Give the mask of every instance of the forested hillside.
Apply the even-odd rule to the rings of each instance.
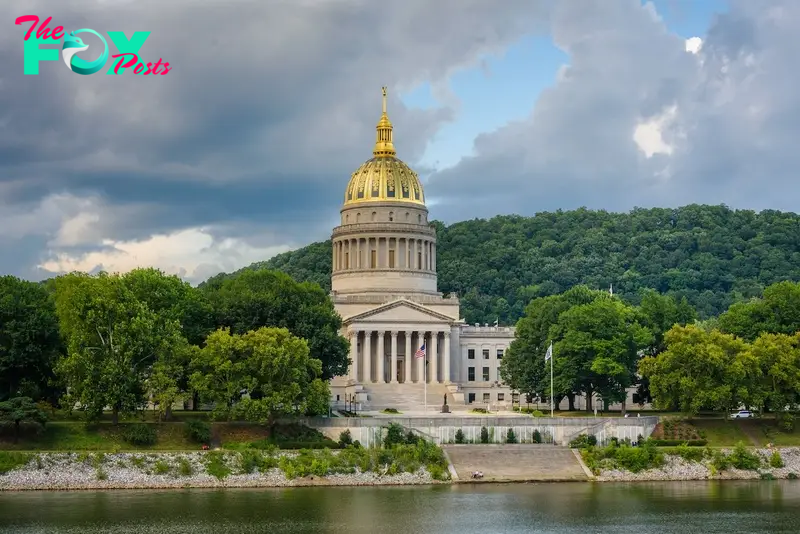
[[[637,305],[640,299],[640,288],[650,288],[679,297],[685,296],[703,318],[720,314],[734,302],[761,295],[764,287],[781,280],[800,281],[800,215],[769,210],[758,213],[746,210],[733,210],[723,206],[691,205],[676,209],[636,209],[628,213],[612,213],[584,209],[541,213],[532,217],[500,216],[488,220],[476,219],[446,226],[437,222],[439,287],[442,292],[455,292],[462,298],[462,316],[469,322],[493,322],[499,318],[501,324],[512,324],[521,317],[525,306],[532,298],[560,293],[577,284],[605,290],[613,283],[614,293]],[[268,268],[282,270],[298,280],[315,281],[328,291],[330,287],[331,251],[330,242],[321,242],[251,265],[248,269]]]

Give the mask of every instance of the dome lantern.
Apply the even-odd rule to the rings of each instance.
[[[373,152],[373,158],[361,165],[352,175],[346,189],[344,202],[345,206],[369,202],[400,202],[425,206],[423,188],[418,176],[412,169],[396,156],[396,151],[393,144],[393,126],[387,115],[387,88],[382,86],[382,113],[376,127],[376,140]]]

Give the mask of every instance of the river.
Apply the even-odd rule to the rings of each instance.
[[[262,534],[399,534],[588,533],[706,533],[800,532],[800,481],[725,481],[721,482],[511,484],[505,485],[484,484],[425,487],[314,487],[310,488],[140,491],[28,492],[0,494],[0,532],[58,534],[130,533],[135,534]]]

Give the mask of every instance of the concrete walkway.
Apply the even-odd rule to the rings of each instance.
[[[471,474],[476,471],[482,472],[484,476],[481,481],[488,482],[521,481],[558,481],[585,480],[589,478],[575,455],[569,448],[549,445],[527,444],[514,444],[488,445],[447,445],[443,446],[458,475],[459,481],[473,481]]]

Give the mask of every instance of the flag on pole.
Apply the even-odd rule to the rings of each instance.
[[[547,350],[545,357],[545,361],[547,361],[551,359],[552,358],[553,350],[553,343],[551,342]]]
[[[420,358],[424,358],[426,354],[426,347],[424,342],[421,347],[415,352],[415,356],[418,360]]]
[[[610,296],[614,297],[613,296],[613,284],[610,284],[609,292]]]

